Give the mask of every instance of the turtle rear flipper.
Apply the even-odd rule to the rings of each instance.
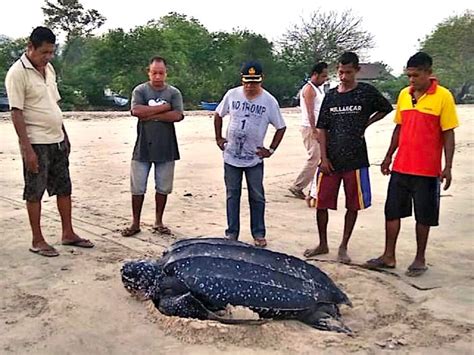
[[[268,319],[231,319],[220,316],[206,308],[204,304],[189,292],[181,295],[160,297],[159,301],[154,301],[155,305],[160,311],[162,313],[169,316],[177,316],[187,318],[196,318],[202,320],[213,320],[218,321],[224,324],[236,324],[259,325],[266,323]]]

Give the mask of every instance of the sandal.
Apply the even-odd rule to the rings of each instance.
[[[31,252],[42,256],[49,257],[54,257],[59,256],[59,254],[55,248],[51,246],[50,247],[42,248],[38,248],[30,247],[29,250]]]
[[[381,257],[377,258],[376,258],[368,260],[363,266],[368,269],[394,269],[395,267],[395,265],[390,265],[385,263]]]
[[[423,267],[409,267],[405,273],[406,276],[411,277],[418,277],[424,274],[428,269],[429,268],[425,266]]]
[[[154,226],[153,228],[154,232],[165,235],[172,235],[172,233],[170,229],[168,227],[164,226]]]
[[[69,240],[64,240],[60,243],[65,246],[71,246],[83,248],[93,248],[94,246],[94,244],[89,240],[82,238],[77,238],[79,239]]]
[[[293,187],[290,187],[289,190],[293,195],[295,197],[299,199],[303,199],[303,201],[306,197],[306,196],[302,190],[299,190]]]
[[[130,237],[142,231],[141,230],[140,228],[135,229],[130,227],[127,227],[121,231],[121,235],[124,237]]]

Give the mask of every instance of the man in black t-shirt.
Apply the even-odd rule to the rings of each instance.
[[[322,105],[317,125],[319,136],[321,152],[321,161],[317,174],[317,198],[316,202],[318,231],[320,240],[318,247],[306,250],[304,256],[309,257],[329,252],[327,241],[328,209],[336,209],[338,193],[341,182],[343,180],[346,199],[346,211],[344,229],[342,241],[339,247],[338,261],[348,264],[351,260],[347,253],[347,246],[357,219],[358,211],[369,207],[371,203],[370,185],[368,168],[369,164],[364,134],[367,127],[386,116],[392,109],[391,105],[372,85],[356,82],[356,75],[360,68],[358,56],[351,52],[346,52],[339,57],[338,72],[341,83],[326,95]]]

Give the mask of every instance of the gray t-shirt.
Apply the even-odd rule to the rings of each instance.
[[[134,149],[132,160],[150,162],[165,162],[178,160],[180,159],[174,123],[170,122],[150,121],[141,121],[139,120],[137,124],[137,138]],[[133,89],[131,107],[138,105],[148,105],[152,106],[165,103],[169,103],[174,111],[183,112],[183,105],[182,96],[179,90],[173,86],[167,85],[162,90],[157,90],[152,87],[148,81],[139,85]]]

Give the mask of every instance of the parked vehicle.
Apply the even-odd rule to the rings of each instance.
[[[106,103],[110,105],[110,106],[123,108],[127,106],[129,102],[128,98],[120,95],[114,94],[110,95],[108,95],[104,96],[104,101],[105,99]]]
[[[0,111],[5,111],[3,112],[9,111],[9,103],[8,98],[5,92],[0,91]]]
[[[201,101],[200,107],[201,105],[202,109],[211,111],[215,111],[219,103],[220,102],[209,102]]]

